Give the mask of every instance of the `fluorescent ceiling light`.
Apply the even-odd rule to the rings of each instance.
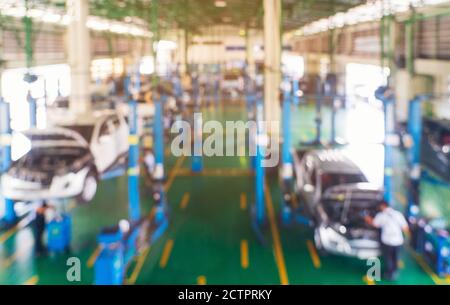
[[[227,5],[226,1],[224,0],[216,0],[214,3],[216,7],[226,7]]]
[[[295,35],[310,35],[326,31],[330,29],[341,28],[347,25],[351,25],[364,22],[376,21],[387,15],[403,13],[409,10],[410,6],[417,8],[427,6],[437,5],[438,4],[449,3],[449,0],[371,0],[365,4],[354,7],[345,12],[341,12],[329,17],[320,19],[304,26],[295,31]]]
[[[39,22],[54,24],[58,24],[62,26],[66,26],[70,24],[72,17],[63,10],[40,6],[27,10],[23,4],[16,4],[15,1],[1,0],[0,5],[0,15],[16,18],[22,18],[25,16],[29,17]],[[151,37],[152,33],[146,29],[145,25],[135,25],[138,21],[134,18],[131,20],[133,24],[125,22],[113,21],[103,18],[95,16],[88,16],[86,26],[93,31],[106,31],[119,34],[124,34],[141,37]]]

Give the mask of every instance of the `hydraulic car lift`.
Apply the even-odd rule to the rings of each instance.
[[[193,90],[194,111],[193,132],[193,139],[194,139],[192,155],[191,160],[191,168],[192,172],[196,173],[200,173],[203,169],[202,150],[202,126],[203,128],[202,116],[200,115],[201,107],[200,102],[201,104],[200,97],[200,88],[198,76],[194,77],[192,82]]]
[[[119,285],[124,283],[127,267],[131,260],[159,238],[168,227],[168,215],[166,198],[163,184],[164,178],[164,154],[163,105],[166,93],[160,90],[154,92],[155,114],[154,129],[156,166],[153,175],[154,182],[153,197],[155,201],[155,205],[149,217],[141,217],[139,189],[139,140],[137,132],[137,94],[140,88],[139,81],[135,81],[135,93],[129,100],[130,115],[129,156],[128,170],[129,216],[129,221],[122,221],[116,226],[112,228],[104,228],[98,237],[101,251],[95,263],[95,284],[104,285]]]
[[[292,193],[293,185],[293,171],[292,148],[291,116],[291,107],[295,102],[294,96],[296,95],[296,91],[287,77],[282,84],[283,93],[282,114],[282,133],[283,137],[282,148],[282,164],[280,176],[280,181],[282,193],[282,197],[281,220],[283,225],[291,225],[293,222],[310,226],[311,222],[307,217],[303,216],[299,209],[294,209],[293,204],[293,197]]]
[[[377,89],[375,93],[376,98],[383,102],[383,106],[385,121],[384,159],[384,200],[391,206],[393,202],[393,176],[394,172],[393,167],[394,148],[400,145],[400,140],[399,136],[395,131],[395,94],[388,86],[382,86]]]
[[[250,135],[254,137],[254,144],[256,147],[255,151],[256,153],[254,160],[255,182],[255,202],[251,209],[252,227],[261,243],[265,243],[265,241],[262,229],[267,223],[265,208],[265,194],[264,190],[265,186],[265,171],[264,164],[265,149],[268,144],[268,138],[263,123],[263,113],[264,111],[261,91],[258,91],[256,99],[255,112],[256,110],[256,132],[251,132]]]
[[[409,171],[410,173],[409,179],[407,211],[406,211],[411,228],[412,233],[412,237],[411,241],[413,249],[425,257],[426,260],[440,277],[450,274],[450,251],[449,232],[443,227],[436,228],[432,225],[420,215],[420,186],[421,180],[426,180],[431,177],[421,165],[422,124],[423,126],[422,111],[423,102],[430,98],[430,95],[417,95],[409,104],[408,134],[410,135],[412,142],[408,154]],[[442,181],[438,184],[449,186],[449,184]]]
[[[333,74],[328,74],[323,82],[319,74],[316,79],[316,93],[314,98],[316,109],[315,125],[316,132],[315,139],[309,142],[301,142],[301,146],[316,146],[320,147],[326,145],[322,139],[322,125],[323,121],[322,110],[323,103],[329,99],[331,102],[331,134],[329,144],[330,145],[344,144],[337,140],[336,135],[336,116],[339,105],[345,98],[337,95],[336,88],[336,76]],[[300,98],[299,94],[298,81],[294,80],[292,83],[292,102],[297,106],[300,102]],[[302,99],[306,99],[308,97],[303,95]]]

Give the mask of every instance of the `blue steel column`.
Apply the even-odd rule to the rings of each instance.
[[[422,124],[422,101],[427,98],[427,96],[419,95],[409,102],[408,129],[408,133],[412,139],[412,143],[408,153],[408,159],[410,166],[410,182],[408,196],[407,216],[417,216],[419,212],[420,194],[421,163]]]
[[[293,101],[291,92],[292,86],[288,79],[285,79],[283,86],[283,94],[282,117],[282,133],[283,137],[282,150],[282,183],[283,181],[282,189],[283,195],[282,217],[283,223],[289,223],[291,218],[292,213],[291,208],[288,201],[290,198],[290,188],[289,186],[292,180],[293,174],[293,168],[291,152],[292,143],[291,136],[291,101]]]
[[[385,117],[385,139],[384,144],[385,148],[384,153],[384,199],[388,204],[392,204],[393,194],[393,154],[395,145],[398,138],[397,134],[395,132],[395,119],[394,115],[395,97],[392,91],[387,87],[381,87],[376,90],[375,95],[377,98],[383,102],[384,111]]]
[[[265,178],[265,170],[263,166],[264,156],[265,150],[265,146],[263,142],[265,135],[263,128],[263,116],[264,110],[262,98],[258,98],[256,108],[256,121],[257,125],[256,144],[255,173],[255,208],[256,224],[260,225],[264,224],[265,220],[265,198],[264,194]]]
[[[2,153],[1,172],[7,171],[10,166],[11,162],[11,133],[12,131],[10,125],[10,113],[9,104],[4,102],[0,97],[0,143],[2,147]],[[4,216],[1,223],[7,227],[13,224],[17,221],[17,216],[14,209],[14,201],[10,199],[4,198],[3,199],[5,206],[4,210],[5,210]]]
[[[292,88],[293,94],[292,101],[294,105],[298,106],[300,102],[299,93],[299,79],[293,79],[292,84]]]
[[[164,178],[164,142],[163,109],[163,97],[160,95],[154,98],[155,111],[154,124],[153,128],[154,132],[154,140],[155,162],[155,171],[153,177],[156,181],[162,181]]]
[[[129,211],[129,215],[131,222],[136,221],[141,217],[140,208],[139,179],[139,145],[138,128],[137,124],[138,120],[137,105],[137,95],[140,89],[140,74],[136,72],[135,93],[128,101],[129,113],[129,147],[128,170],[128,189]],[[129,87],[124,87],[127,92]],[[130,96],[129,93],[126,95]]]
[[[316,116],[315,120],[316,126],[316,138],[314,142],[314,144],[320,144],[321,142],[321,130],[322,118],[321,111],[323,99],[323,88],[322,81],[320,76],[317,76],[316,81]]]
[[[193,138],[194,136],[193,153],[191,159],[191,168],[192,172],[196,173],[201,172],[203,168],[202,155],[202,129],[203,125],[201,111],[200,107],[199,92],[199,88],[198,77],[195,77],[193,83],[194,107]]]

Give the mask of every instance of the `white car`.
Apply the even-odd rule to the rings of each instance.
[[[126,158],[128,151],[128,127],[123,116],[114,111],[102,111],[89,118],[85,118],[74,125],[67,124],[40,130],[34,129],[25,132],[24,135],[30,140],[31,148],[26,154],[13,163],[9,170],[2,177],[2,192],[4,197],[17,201],[30,201],[48,199],[56,199],[76,197],[80,202],[89,202],[95,197],[99,176],[113,167]]]

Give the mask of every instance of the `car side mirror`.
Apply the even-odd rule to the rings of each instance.
[[[307,193],[311,194],[315,192],[315,186],[314,186],[310,184],[306,184],[303,186],[303,190],[306,194]]]

